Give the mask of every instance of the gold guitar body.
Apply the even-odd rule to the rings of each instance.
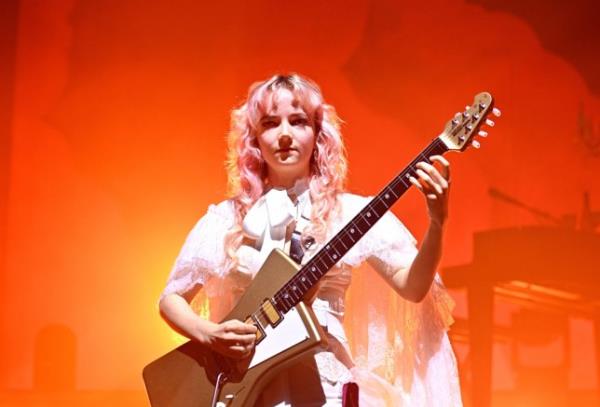
[[[261,389],[281,370],[303,356],[308,354],[324,340],[325,336],[310,306],[300,302],[282,317],[276,325],[265,328],[265,336],[256,346],[254,354],[245,361],[234,361],[214,352],[194,341],[190,341],[168,353],[146,366],[142,373],[152,407],[207,407],[211,405],[219,373],[227,373],[227,379],[220,389],[217,400],[219,406],[236,407],[253,406],[260,394]],[[248,288],[235,307],[224,320],[236,319],[244,321],[268,299],[273,298],[276,292],[297,273],[300,267],[280,250],[274,250],[269,256]]]

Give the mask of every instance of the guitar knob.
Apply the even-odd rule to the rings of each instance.
[[[481,129],[478,133],[479,136],[483,137],[487,137],[488,135],[488,133],[486,131],[482,130]]]
[[[471,143],[473,147],[477,149],[480,148],[480,143],[478,141],[474,140]]]
[[[492,120],[488,119],[486,119],[485,122],[488,126],[493,127],[495,124]]]
[[[492,111],[492,112],[496,117],[500,117],[501,116],[501,112],[499,108],[494,107]]]

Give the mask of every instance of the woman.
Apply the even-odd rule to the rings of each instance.
[[[251,86],[247,101],[232,113],[228,165],[231,199],[212,206],[189,235],[174,266],[160,301],[161,314],[175,330],[229,357],[244,358],[252,352],[256,330],[255,326],[232,320],[218,323],[233,306],[271,250],[278,248],[288,251],[295,235],[304,248],[303,264],[370,200],[344,191],[346,160],[337,116],[332,106],[326,104],[317,85],[298,75],[278,76]],[[435,272],[441,255],[443,229],[447,216],[449,179],[449,164],[442,156],[434,156],[429,159],[441,169],[424,162],[418,163],[417,177],[409,179],[426,197],[430,223],[419,250],[415,246],[413,237],[391,213],[387,213],[323,278],[316,293],[308,300],[328,335],[328,345],[278,376],[264,391],[258,405],[341,405],[343,385],[351,381],[359,384],[361,405],[461,405],[455,360],[445,332],[450,322],[450,302]],[[347,305],[346,296],[351,280],[351,270],[364,262],[368,262],[400,296],[393,310],[394,329],[367,305],[353,306],[352,321],[368,327],[366,340],[349,342],[343,322]],[[200,317],[190,304],[194,298],[208,298],[211,308]]]

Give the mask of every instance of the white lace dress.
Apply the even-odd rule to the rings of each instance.
[[[265,390],[259,404],[263,406],[341,406],[342,384],[352,381],[360,386],[360,406],[462,406],[456,363],[446,332],[452,322],[451,311],[453,304],[437,275],[426,298],[418,304],[408,302],[392,291],[386,282],[396,270],[409,267],[417,252],[414,238],[392,213],[387,213],[323,278],[311,307],[330,336],[329,347],[319,350],[314,357],[279,375]],[[238,252],[240,266],[233,271],[224,250],[223,239],[234,221],[233,205],[229,200],[210,207],[189,234],[174,265],[162,295],[187,292],[198,284],[203,286],[191,305],[204,317],[218,322],[229,312],[262,263],[267,251],[278,244],[276,233],[271,229],[272,239],[261,238],[254,247],[242,246]],[[369,198],[346,193],[341,195],[341,215],[331,226],[331,237],[368,203]],[[298,199],[296,219],[301,218],[300,214],[310,214],[310,203],[307,190]],[[316,243],[304,254],[304,263],[321,248]],[[248,216],[261,217],[251,209]],[[375,271],[361,267],[365,262]]]

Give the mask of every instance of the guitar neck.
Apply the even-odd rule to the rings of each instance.
[[[339,232],[304,265],[293,278],[288,281],[273,297],[275,307],[281,312],[285,313],[300,302],[308,291],[350,250],[412,185],[408,178],[416,174],[416,164],[422,161],[430,163],[429,157],[445,153],[448,149],[440,138],[436,138],[401,172],[388,184]]]

